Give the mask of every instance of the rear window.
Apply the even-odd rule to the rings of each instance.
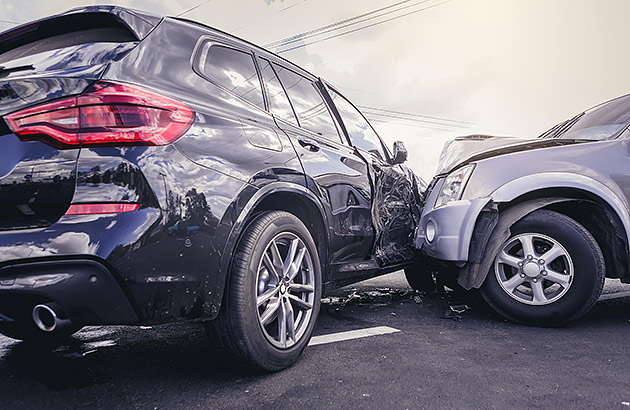
[[[0,35],[0,64],[48,51],[61,49],[84,44],[95,43],[122,43],[139,41],[125,23],[112,14],[104,13],[79,13],[46,20],[12,30]]]
[[[201,55],[199,63],[199,69],[202,75],[211,80],[236,95],[263,109],[265,108],[261,86],[252,55],[245,52],[223,46],[206,43]]]

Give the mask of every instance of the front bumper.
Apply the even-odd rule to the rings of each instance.
[[[434,208],[443,180],[441,180],[435,186],[429,195],[416,232],[415,245],[418,249],[422,249],[428,256],[442,260],[463,263],[468,261],[471,240],[479,214],[492,201],[489,197],[467,200],[453,201],[442,207]],[[428,224],[433,224],[436,233],[430,242],[426,234]]]

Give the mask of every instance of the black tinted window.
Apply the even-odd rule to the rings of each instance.
[[[289,100],[272,67],[270,62],[264,59],[259,58],[259,65],[262,77],[267,89],[268,98],[270,106],[270,112],[276,116],[289,122],[297,125],[297,121]]]
[[[279,77],[288,95],[298,119],[300,126],[306,129],[328,138],[333,138],[338,141],[339,135],[330,113],[323,99],[310,80],[289,70],[274,64],[272,64]]]
[[[211,45],[202,55],[199,67],[202,74],[215,81],[220,85],[236,95],[264,109],[262,90],[252,56],[248,53],[225,47],[216,45]]]
[[[342,96],[329,88],[330,95],[339,113],[353,145],[361,149],[372,153],[383,160],[386,159],[380,139],[369,123],[357,109]]]

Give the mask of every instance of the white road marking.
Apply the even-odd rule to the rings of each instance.
[[[386,326],[379,326],[370,328],[348,331],[317,336],[312,337],[309,343],[309,346],[331,343],[355,339],[388,334],[399,332],[401,330]]]
[[[630,291],[624,291],[622,292],[618,292],[614,293],[604,294],[600,296],[599,301],[614,299],[626,297],[630,297]]]

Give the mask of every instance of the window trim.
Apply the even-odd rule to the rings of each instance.
[[[271,63],[271,66],[278,79],[293,110],[299,128],[318,136],[325,140],[344,145],[343,136],[340,127],[328,101],[325,95],[321,91],[319,84],[319,79],[309,78],[313,76],[307,76],[299,73],[289,68],[285,65],[267,58],[263,58]],[[295,108],[286,88],[275,69],[274,64],[290,72],[309,81],[315,91],[320,97],[331,119],[333,125],[337,133],[337,140],[332,139],[304,127],[300,124],[300,120],[295,110]],[[265,84],[264,88],[266,88]]]
[[[264,87],[261,77],[260,71],[256,61],[254,52],[250,49],[245,47],[240,47],[229,42],[217,41],[215,37],[204,35],[199,38],[193,49],[190,62],[193,70],[199,76],[215,85],[225,92],[235,97],[253,107],[264,112],[268,112],[268,105],[265,94]],[[226,48],[249,55],[252,59],[252,63],[258,78],[263,99],[264,107],[260,107],[255,104],[231,91],[226,88],[216,80],[203,73],[202,63],[207,57],[209,50],[212,46],[218,46]]]
[[[362,112],[346,97],[330,84],[322,79],[321,82],[324,86],[325,91],[328,99],[330,99],[330,105],[334,108],[335,114],[338,118],[349,145],[354,148],[361,149],[355,146],[349,134],[343,121],[343,118],[340,113],[328,91],[330,89],[352,106],[357,111],[370,127],[377,137],[386,156],[385,161],[390,164],[392,163],[392,153],[391,153],[378,133]],[[376,157],[373,153],[369,154]]]
[[[299,124],[299,120],[296,113],[292,103],[288,95],[284,86],[280,80],[278,75],[273,66],[272,62],[269,58],[261,56],[254,52],[256,64],[258,64],[258,60],[262,59],[269,63],[271,69],[283,90],[283,92],[288,102],[292,112],[293,112],[295,121],[298,127],[301,128]],[[295,124],[291,124],[288,120],[275,115],[271,110],[271,101],[268,96],[269,92],[267,88],[267,83],[264,79],[262,75],[262,71],[258,65],[259,75],[261,82],[265,99],[268,102],[266,110],[268,114],[288,124],[295,126]]]

